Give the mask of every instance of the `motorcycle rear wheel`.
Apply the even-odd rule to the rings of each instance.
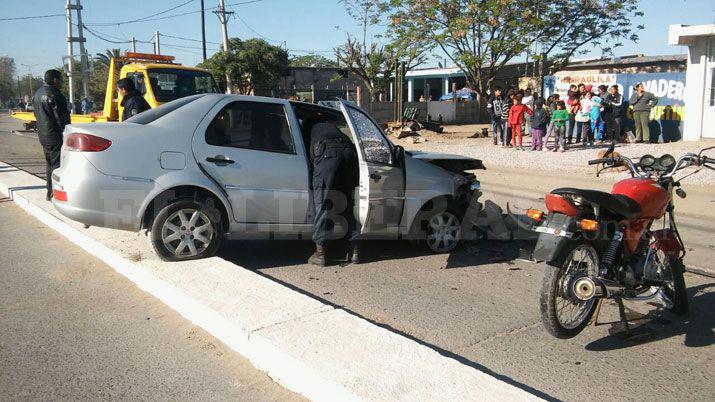
[[[598,272],[598,254],[592,246],[585,244],[579,244],[571,250],[561,267],[547,266],[543,278],[540,299],[541,320],[546,330],[556,338],[565,339],[575,337],[588,325],[595,311],[597,304],[597,300],[593,299],[586,301],[576,301],[567,295],[566,283],[570,273],[585,274],[591,277],[596,277]]]

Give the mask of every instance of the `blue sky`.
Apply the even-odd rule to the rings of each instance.
[[[226,7],[240,16],[229,21],[229,37],[237,36],[244,39],[261,36],[277,44],[285,43],[292,53],[302,54],[312,50],[333,58],[331,49],[343,42],[347,34],[361,35],[359,26],[346,13],[343,5],[337,0],[263,0],[257,2]],[[23,21],[0,21],[0,55],[14,56],[20,75],[30,71],[37,75],[47,68],[60,65],[62,56],[66,53],[66,21],[63,16]],[[668,24],[700,24],[715,23],[715,0],[641,0],[640,6],[645,15],[639,22],[645,25],[639,43],[627,43],[617,51],[619,56],[640,53],[651,55],[684,53],[686,49],[667,45]],[[90,26],[92,30],[107,39],[123,41],[134,35],[138,40],[150,41],[157,30],[162,34],[162,53],[175,55],[182,64],[193,65],[201,61],[200,43],[168,37],[172,36],[199,40],[200,36],[200,16],[196,13],[174,18],[120,25]],[[132,20],[150,15],[184,3],[187,0],[83,0],[83,22],[88,25]],[[0,18],[20,17],[64,13],[65,0],[2,0]],[[206,17],[207,38],[209,55],[219,47],[221,32],[217,17],[208,11]],[[129,44],[112,44],[86,33],[88,53],[101,52],[108,48],[118,47],[128,50]],[[195,0],[161,16],[166,16],[199,10],[199,0]],[[140,43],[137,51],[152,52],[152,44]],[[206,8],[215,7],[219,0],[205,0]],[[237,4],[248,0],[226,0],[226,4]]]

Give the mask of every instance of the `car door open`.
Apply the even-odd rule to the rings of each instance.
[[[404,168],[402,161],[395,160],[394,147],[387,139],[375,121],[364,112],[342,100],[340,104],[353,136],[357,149],[359,162],[360,180],[357,203],[359,212],[359,220],[362,226],[361,233],[366,234],[375,234],[398,233],[403,210],[405,189]]]

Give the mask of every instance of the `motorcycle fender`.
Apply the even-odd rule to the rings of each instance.
[[[573,230],[577,218],[559,214],[554,214],[549,216],[543,224],[534,230],[540,233],[534,250],[533,257],[537,262],[544,262],[549,265],[558,266],[562,265],[568,251],[572,248],[575,241],[573,238]]]
[[[659,230],[656,230],[652,232],[654,240],[652,247],[663,251],[667,256],[676,258],[680,256],[681,252],[683,251],[683,247],[674,231],[670,229],[663,229]]]

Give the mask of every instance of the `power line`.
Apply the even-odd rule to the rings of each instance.
[[[184,37],[174,36],[166,34],[162,34],[162,36],[165,36],[170,38],[188,41],[197,42],[201,43],[202,41],[198,39],[186,38]],[[221,45],[222,44],[218,42],[214,42],[206,41],[206,43]]]
[[[194,14],[197,14],[201,12],[201,10],[196,11],[192,11],[169,15],[160,17],[152,18],[149,16],[141,18],[134,20],[118,22],[103,22],[88,24],[94,26],[105,26],[124,25],[126,24],[156,21],[168,19]],[[246,1],[230,4],[225,5],[227,6],[232,6],[256,3],[264,0],[248,0],[250,1]],[[218,6],[211,7],[205,9],[208,10],[213,10],[218,9]],[[160,13],[156,13],[155,16],[162,14]],[[171,10],[165,10],[163,13]]]
[[[13,21],[20,20],[37,19],[55,17],[64,17],[67,15],[63,14],[51,14],[47,15],[29,16],[20,17],[0,18],[0,21]]]
[[[136,19],[112,23],[95,23],[89,25],[100,26],[104,26],[121,25],[134,23],[139,22],[151,21],[153,17],[155,17],[177,9],[196,0],[189,0],[180,4],[165,10],[143,17]]]

